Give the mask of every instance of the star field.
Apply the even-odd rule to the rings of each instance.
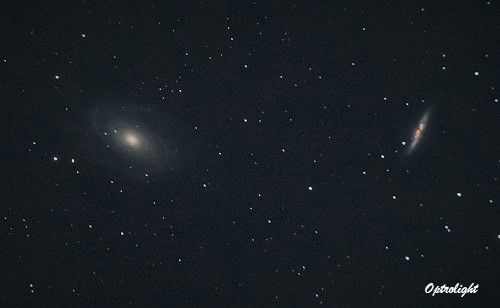
[[[0,273],[4,283],[0,291],[0,306],[181,306],[250,307],[437,306],[497,306],[499,301],[500,274],[499,141],[499,49],[498,3],[494,1],[395,2],[345,1],[86,1],[35,3],[13,2],[3,8],[0,31],[3,44],[0,53],[1,142]],[[477,294],[426,294],[428,284],[449,286],[479,284]]]

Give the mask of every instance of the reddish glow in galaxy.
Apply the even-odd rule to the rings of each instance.
[[[423,137],[425,132],[428,125],[430,114],[430,110],[429,110],[421,117],[417,126],[414,130],[412,134],[411,141],[410,145],[408,149],[408,153],[411,154],[420,143]]]

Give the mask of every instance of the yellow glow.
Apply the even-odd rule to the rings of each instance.
[[[135,134],[131,133],[127,133],[125,136],[125,140],[129,146],[135,147],[139,145],[140,141],[138,137]]]

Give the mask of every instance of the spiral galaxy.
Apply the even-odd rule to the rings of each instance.
[[[103,145],[110,155],[103,155],[103,159],[107,157],[110,164],[118,164],[122,167],[138,167],[157,170],[160,170],[174,162],[178,155],[178,145],[174,139],[175,130],[180,128],[176,127],[177,123],[160,111],[134,105],[101,105],[93,110],[91,120],[96,133],[102,139]]]

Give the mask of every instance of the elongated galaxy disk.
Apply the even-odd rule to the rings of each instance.
[[[417,126],[416,127],[412,132],[411,141],[410,145],[408,149],[408,153],[411,154],[415,149],[421,141],[423,137],[427,127],[431,111],[429,110],[428,109],[420,119]]]

